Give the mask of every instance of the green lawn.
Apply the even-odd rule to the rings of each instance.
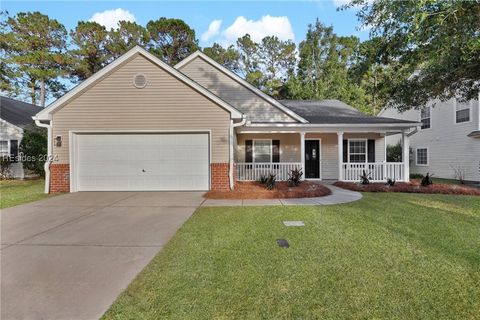
[[[44,194],[44,189],[45,183],[43,179],[39,180],[4,180],[0,181],[0,208],[6,208],[42,199],[50,195]]]
[[[166,246],[139,275],[104,315],[104,319],[311,319],[319,318],[328,319],[478,319],[480,312],[480,197],[428,195],[366,193],[361,201],[344,205],[305,207],[205,208],[198,210]],[[306,227],[284,227],[282,220],[304,220]],[[286,250],[275,245],[278,238],[287,239],[291,246]]]

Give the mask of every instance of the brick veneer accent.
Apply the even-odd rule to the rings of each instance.
[[[212,163],[211,166],[211,189],[214,190],[228,190],[230,189],[229,182],[229,163]]]
[[[69,169],[69,164],[50,164],[50,193],[66,192],[70,192]]]
[[[69,169],[69,164],[50,164],[50,193],[65,192],[70,192]],[[229,163],[211,163],[211,190],[230,190],[229,179]],[[236,180],[234,174],[234,183]]]

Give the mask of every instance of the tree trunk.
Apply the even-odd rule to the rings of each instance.
[[[45,80],[42,79],[40,85],[40,97],[41,107],[44,108],[45,106]]]
[[[35,80],[33,79],[31,79],[31,95],[30,93],[31,97],[31,102],[34,106],[36,103],[36,95]]]

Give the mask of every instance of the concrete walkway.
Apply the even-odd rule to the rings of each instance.
[[[346,190],[329,184],[323,184],[332,191],[332,194],[324,197],[304,198],[274,199],[252,199],[244,200],[214,199],[208,199],[202,203],[202,207],[227,206],[258,206],[291,205],[329,205],[347,203],[359,200],[362,198],[362,194],[358,192]]]

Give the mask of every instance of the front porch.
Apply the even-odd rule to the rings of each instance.
[[[334,180],[354,182],[360,181],[360,177],[364,171],[369,174],[371,182],[383,182],[389,179],[405,182],[409,180],[409,161],[395,162],[387,162],[385,138],[388,132],[326,132],[322,133],[310,132],[280,133],[245,133],[237,134],[237,147],[235,157],[235,172],[237,181],[250,181],[259,180],[261,176],[271,173],[276,175],[277,180],[282,181],[287,180],[292,169],[302,169],[304,173],[303,178],[309,180]],[[403,131],[403,159],[408,159],[408,135]]]

